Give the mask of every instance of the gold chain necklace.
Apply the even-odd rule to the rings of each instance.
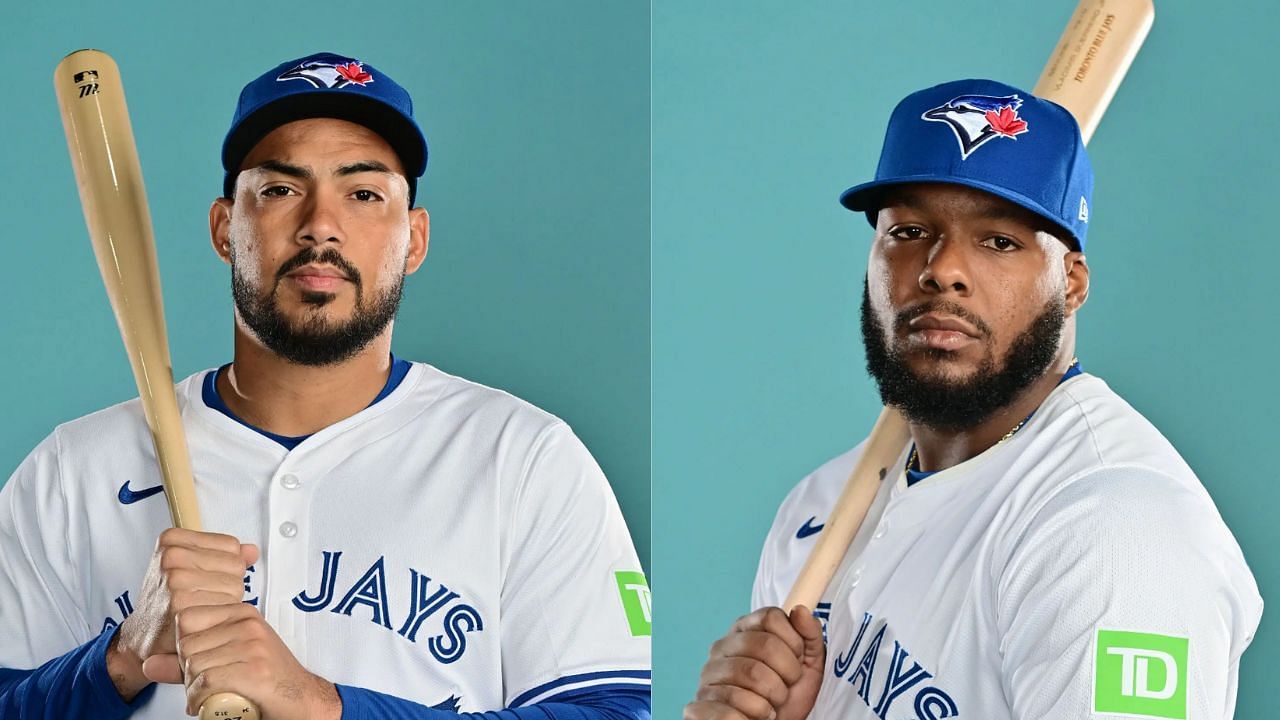
[[[994,444],[991,447],[997,446],[1013,437],[1033,416],[1035,411],[1033,411],[1016,425]],[[914,470],[920,472],[917,467],[918,455],[915,444],[913,442],[912,451],[905,468],[908,472]],[[1074,357],[1068,370],[1069,372],[1071,367],[1078,365],[1078,357]]]

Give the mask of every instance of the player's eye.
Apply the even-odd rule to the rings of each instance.
[[[289,195],[292,191],[289,187],[282,185],[264,187],[260,194],[264,197],[283,197]]]
[[[891,228],[888,233],[892,237],[899,240],[918,240],[927,237],[927,232],[923,227],[912,225],[904,225]]]
[[[1000,252],[1009,252],[1020,248],[1021,246],[1013,239],[1009,237],[1000,235],[995,235],[988,238],[982,242],[983,246],[991,248]]]
[[[382,200],[383,198],[375,192],[365,189],[354,191],[353,197],[361,202],[377,202]]]

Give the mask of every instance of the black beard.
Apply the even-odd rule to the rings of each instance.
[[[989,328],[977,318],[951,303],[940,300],[900,313],[895,321],[899,331],[912,319],[928,312],[938,310],[965,318],[980,330],[987,352],[977,372],[969,380],[953,381],[916,375],[898,352],[888,347],[884,328],[871,310],[868,284],[864,281],[864,293],[861,314],[861,324],[869,374],[877,382],[883,404],[899,408],[908,421],[942,432],[957,432],[974,427],[1014,401],[1034,382],[1043,376],[1057,354],[1065,321],[1065,303],[1060,297],[1050,301],[1027,329],[1016,338],[997,368]],[[947,350],[928,349],[923,351],[927,358],[943,359],[951,353]]]
[[[239,315],[245,324],[267,348],[290,362],[308,366],[323,366],[336,364],[352,358],[383,332],[396,315],[401,300],[404,278],[402,273],[395,285],[366,303],[362,292],[363,286],[359,272],[333,248],[327,248],[322,252],[307,248],[281,266],[277,272],[271,292],[264,296],[242,276],[233,260],[231,265],[233,299]],[[281,312],[276,297],[276,289],[286,273],[310,263],[329,263],[346,272],[356,291],[356,302],[352,317],[344,323],[332,323],[318,315],[308,317],[298,326]],[[302,299],[305,304],[321,307],[332,301],[336,295],[326,292],[303,292]]]

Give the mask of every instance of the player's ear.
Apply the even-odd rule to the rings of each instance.
[[[411,274],[417,271],[425,259],[429,244],[429,234],[430,224],[429,215],[425,209],[420,207],[416,207],[409,210],[410,236],[405,273]]]
[[[1064,270],[1066,275],[1066,313],[1069,318],[1086,303],[1089,291],[1089,270],[1085,254],[1080,251],[1069,251],[1063,257]]]
[[[226,263],[230,264],[230,242],[229,235],[233,205],[233,201],[226,198],[216,198],[210,208],[209,217],[210,240],[216,254]]]

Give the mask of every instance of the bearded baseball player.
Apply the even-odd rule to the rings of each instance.
[[[61,425],[29,455],[0,493],[0,718],[171,719],[193,713],[212,693],[235,692],[255,702],[267,720],[454,718],[458,717],[564,719],[649,718],[650,632],[647,586],[617,503],[598,465],[564,422],[512,396],[391,355],[392,328],[405,276],[422,266],[428,243],[428,213],[413,203],[428,151],[406,91],[370,64],[327,52],[281,64],[244,87],[223,147],[224,188],[208,214],[213,251],[230,266],[235,312],[234,361],[185,379],[177,386],[207,533],[170,528],[149,432],[137,399]]]
[[[1093,177],[1077,124],[1064,108],[1002,83],[969,79],[931,87],[906,97],[892,113],[875,179],[843,193],[843,206],[864,213],[874,228],[862,307],[862,328],[869,369],[885,403],[903,412],[912,440],[883,477],[874,503],[818,607],[782,611],[781,606],[861,451],[861,445],[823,465],[794,488],[778,511],[761,556],[749,613],[712,647],[695,701],[686,707],[685,718],[934,720],[954,717],[1023,720],[1130,717],[1219,720],[1233,716],[1239,662],[1261,618],[1262,600],[1238,545],[1195,474],[1156,428],[1076,359],[1076,321],[1090,287],[1085,251]]]

